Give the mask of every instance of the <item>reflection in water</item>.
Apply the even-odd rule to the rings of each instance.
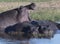
[[[30,44],[59,44],[60,42],[60,34],[57,34],[53,37],[55,38],[49,39],[30,39],[29,43],[30,41]],[[14,41],[3,39],[0,38],[0,44],[19,44],[21,42],[19,41]]]
[[[60,42],[60,34],[57,34],[53,37],[55,38],[49,39],[35,39],[31,40],[31,43],[34,44],[59,44]]]

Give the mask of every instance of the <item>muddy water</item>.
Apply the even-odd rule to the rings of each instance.
[[[42,39],[44,38],[40,39],[34,38],[35,39],[30,39],[29,42],[31,44],[60,44],[60,32],[59,30],[57,34],[55,34],[54,38],[48,39]],[[18,40],[14,41],[8,40],[1,38],[0,39],[0,44],[20,44],[20,41],[16,41]]]
[[[31,44],[60,44],[60,34],[55,34],[54,38],[48,39],[39,39],[33,38],[35,39],[30,39],[29,42]],[[20,44],[20,41],[13,41],[0,38],[0,44]]]

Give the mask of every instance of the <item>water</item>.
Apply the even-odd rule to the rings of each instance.
[[[37,39],[31,40],[31,44],[59,44],[60,42],[60,34],[57,34],[53,37],[55,38],[49,39]]]
[[[33,38],[35,39],[30,39],[29,42],[31,44],[60,44],[60,30],[57,30],[57,32],[54,36],[54,38],[49,39],[45,39],[41,38],[43,39],[39,39]],[[0,39],[0,44],[20,44],[21,41],[16,40],[14,41],[1,38]]]
[[[55,34],[54,38],[48,39],[37,39],[33,38],[35,39],[30,39],[29,42],[31,44],[59,44],[60,42],[60,34]],[[20,44],[20,41],[13,41],[0,38],[0,44]]]

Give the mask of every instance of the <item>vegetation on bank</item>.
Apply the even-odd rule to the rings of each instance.
[[[40,10],[39,10],[32,12],[31,11],[31,16],[33,19],[42,20],[49,20],[56,21],[60,21],[60,9],[53,9],[49,8],[51,9],[45,8]]]

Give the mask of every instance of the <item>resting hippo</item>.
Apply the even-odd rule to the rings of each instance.
[[[35,3],[31,3],[31,4],[25,6],[21,6],[18,8],[17,8],[10,10],[0,13],[0,28],[3,28],[4,26],[4,28],[8,26],[13,25],[19,22],[30,21],[29,14],[28,10],[34,10],[35,6]]]
[[[11,37],[14,37],[12,38],[22,40],[32,38],[35,36],[33,34],[34,30],[38,30],[38,27],[33,25],[29,22],[24,22],[22,23],[18,23],[14,25],[10,26],[9,25],[6,29],[5,27],[4,33]],[[8,37],[7,36],[7,38],[8,38]]]

